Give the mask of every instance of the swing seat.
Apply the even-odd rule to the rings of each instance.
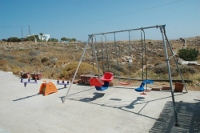
[[[107,89],[108,89],[109,85],[109,82],[113,80],[113,73],[109,72],[105,72],[102,78],[100,79],[97,77],[91,77],[89,80],[91,86],[95,86],[96,90],[99,91],[103,91]]]
[[[153,84],[155,82],[152,80],[145,80],[141,83],[140,87],[135,89],[135,91],[140,92],[144,91],[144,85],[147,84]]]
[[[130,85],[132,83],[130,82],[118,82],[119,84],[124,85]]]
[[[109,82],[113,80],[113,73],[109,72],[105,72],[102,78],[100,79],[103,81],[108,81]]]
[[[104,82],[103,86],[95,86],[96,90],[99,91],[103,91],[107,89],[108,89],[109,85],[109,82],[108,81],[104,81]]]
[[[140,88],[136,88],[135,91],[139,92],[143,92],[144,91],[144,87],[138,87]]]
[[[140,86],[140,87],[135,89],[135,91],[140,92],[144,91],[144,88],[145,82],[143,81]]]
[[[152,80],[144,80],[143,82],[147,84],[153,84],[155,82]]]
[[[96,77],[91,77],[89,80],[91,86],[101,86],[105,84],[98,78]]]

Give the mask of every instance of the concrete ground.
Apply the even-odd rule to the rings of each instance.
[[[171,108],[173,111],[171,93],[168,91],[155,91],[147,92],[147,95],[141,95],[132,88],[118,87],[109,87],[109,89],[98,93],[94,88],[90,86],[72,85],[69,97],[68,96],[64,104],[62,100],[66,93],[68,88],[64,88],[60,85],[56,85],[56,80],[45,80],[48,81],[52,81],[58,89],[58,92],[45,96],[38,94],[42,81],[38,81],[38,84],[27,84],[26,88],[22,83],[20,83],[20,78],[10,73],[0,71],[0,133],[95,133],[137,133],[160,132],[161,130],[158,123],[163,114],[162,111]],[[177,103],[185,103],[192,104],[199,103],[200,97],[200,92],[196,91],[190,91],[187,93],[175,93],[175,99]],[[171,122],[171,126],[162,127],[162,131],[173,131],[174,121],[173,112],[164,119]],[[180,120],[180,127],[183,127],[182,123]],[[196,132],[200,132],[199,127]],[[194,115],[191,112],[190,115]],[[188,121],[189,124],[192,121]]]

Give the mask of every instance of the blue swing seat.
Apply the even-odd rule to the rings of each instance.
[[[155,82],[152,80],[147,80],[149,79],[142,81],[145,82],[147,84],[153,84]]]
[[[108,89],[109,85],[109,82],[108,81],[104,81],[104,82],[103,86],[95,86],[96,90],[99,91],[103,91],[107,89]]]
[[[144,91],[144,88],[145,82],[142,82],[139,88],[136,88],[135,91],[140,92]]]
[[[141,83],[140,87],[135,89],[135,91],[139,92],[143,92],[144,90],[144,85],[147,84],[153,84],[155,82],[152,80],[145,80]]]

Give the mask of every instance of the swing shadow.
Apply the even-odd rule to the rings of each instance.
[[[101,98],[105,95],[105,93],[101,93],[95,92],[96,93],[92,93],[95,95],[91,98],[84,98],[79,100],[79,101],[86,102],[94,101],[95,100]]]
[[[68,98],[67,99],[75,101],[79,101],[88,103],[89,104],[100,105],[98,106],[107,107],[114,108],[127,112],[135,114],[141,116],[145,117],[150,119],[157,120],[157,118],[155,118],[142,114],[139,113],[146,107],[148,103],[160,100],[166,99],[172,97],[170,96],[166,96],[168,97],[157,98],[159,99],[154,99],[149,101],[138,103],[136,102],[139,101],[144,101],[142,100],[146,98],[142,97],[137,97],[136,100],[132,101],[129,105],[125,106],[120,106],[118,107],[110,105],[96,103],[92,102],[93,101],[92,99],[94,98],[89,98],[91,101],[91,102],[88,100],[84,100],[82,99],[86,99],[85,98],[77,100],[78,99]],[[129,109],[134,109],[134,105],[136,105],[137,104],[145,104],[141,109],[141,110],[137,112],[133,112],[132,110],[126,110]],[[120,101],[121,101],[121,99],[112,98],[109,100]],[[177,94],[176,96],[182,95],[186,94],[184,93],[182,94]]]
[[[197,100],[199,102],[191,103],[180,101],[181,102],[176,102],[176,107],[178,115],[178,125],[180,126],[174,126],[175,122],[174,115],[174,111],[172,107],[170,106],[173,104],[172,101],[167,101],[165,104],[165,105],[158,118],[152,127],[149,131],[150,132],[156,132],[175,133],[199,133],[200,131],[200,112],[199,108],[200,106],[200,102]]]
[[[67,96],[69,97],[80,93],[88,91],[93,90],[93,88],[89,88],[91,89],[84,90],[70,94]],[[60,98],[62,102],[63,104],[64,102],[64,100],[65,96],[61,96]],[[70,98],[65,98],[68,99]]]
[[[134,106],[136,103],[137,102],[142,100],[146,98],[142,97],[137,97],[137,99],[132,102],[127,106],[125,106],[125,108],[132,109],[134,108]]]
[[[114,108],[119,109],[123,111],[131,113],[142,116],[147,118],[156,120],[157,119],[146,115],[140,114],[136,112],[134,112],[130,110],[125,109],[123,109],[127,107],[128,108],[134,108],[133,106],[136,104],[142,104],[140,103],[135,103],[140,100],[145,98],[139,97],[128,105],[129,106],[123,106],[119,107],[113,106],[102,104],[92,102],[95,98],[96,101],[97,97],[99,98],[103,97],[104,93],[103,95],[99,94],[97,94],[93,93],[95,94],[93,97],[94,98],[89,98],[89,101],[88,98],[79,99],[79,101],[78,99],[68,98],[67,99],[75,101],[78,101],[84,102],[89,104],[98,105],[104,107]],[[121,101],[121,99],[112,98],[109,100],[120,101]],[[95,96],[95,95],[96,95],[96,99]],[[88,100],[85,100],[86,99]]]
[[[38,93],[36,94],[34,94],[29,96],[23,97],[17,99],[11,100],[14,101],[18,101],[30,98],[36,96],[41,95]],[[64,87],[63,88],[59,88],[56,90],[61,90],[66,88]],[[51,94],[53,94],[52,92]]]

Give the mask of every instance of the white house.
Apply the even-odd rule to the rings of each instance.
[[[41,36],[42,35],[38,35],[38,36],[40,40],[44,40],[48,41],[50,38],[50,34],[44,34]]]

